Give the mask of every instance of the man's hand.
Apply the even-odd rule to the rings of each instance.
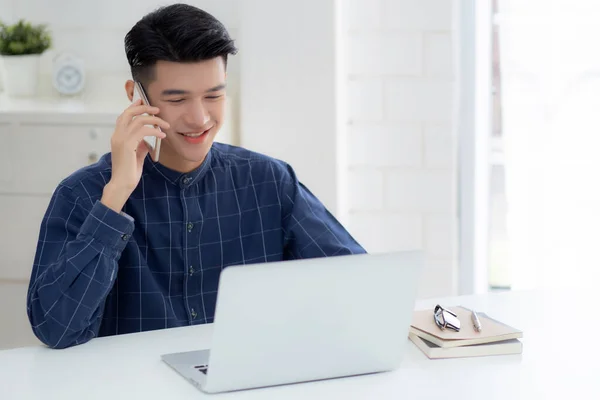
[[[111,139],[112,169],[112,177],[105,187],[101,201],[104,205],[120,213],[125,203],[139,183],[142,173],[144,160],[149,150],[143,139],[146,136],[154,136],[158,138],[165,138],[166,134],[157,129],[146,125],[157,126],[166,130],[170,125],[165,121],[153,115],[158,114],[159,108],[143,105],[139,99],[126,109],[117,120],[116,127]],[[150,115],[141,115],[146,113]]]

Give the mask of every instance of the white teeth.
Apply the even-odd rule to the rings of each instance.
[[[196,133],[192,134],[181,134],[187,137],[198,137],[202,135],[202,133]]]

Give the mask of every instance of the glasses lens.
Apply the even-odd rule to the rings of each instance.
[[[434,311],[434,320],[438,327],[442,329],[444,329],[446,324],[445,321],[443,314],[443,308],[437,305]]]

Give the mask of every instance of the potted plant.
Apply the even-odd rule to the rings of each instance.
[[[7,25],[0,22],[0,55],[3,61],[5,72],[5,88],[10,96],[31,96],[35,95],[37,89],[40,57],[52,44],[52,39],[46,25],[34,25],[21,19],[20,21],[13,25]]]

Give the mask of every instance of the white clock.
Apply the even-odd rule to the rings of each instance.
[[[79,93],[83,90],[85,83],[85,68],[83,60],[76,56],[71,54],[61,54],[54,59],[53,68],[53,84],[55,88],[60,94],[67,95],[74,95]]]

